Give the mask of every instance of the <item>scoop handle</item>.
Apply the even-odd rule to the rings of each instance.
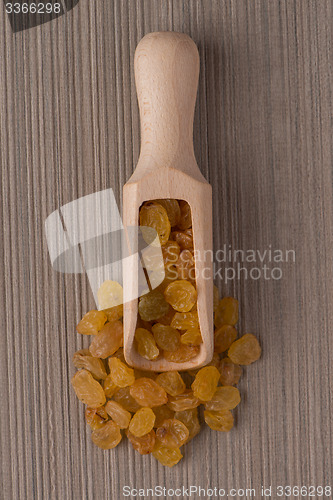
[[[141,128],[141,151],[137,168],[143,163],[147,163],[148,159],[159,166],[173,167],[183,170],[182,166],[186,161],[184,170],[189,168],[189,163],[193,163],[193,168],[198,168],[195,159],[193,145],[193,122],[199,72],[199,57],[198,50],[193,40],[187,34],[172,32],[155,32],[147,35],[140,41],[136,49],[134,64],[136,86],[140,112]]]

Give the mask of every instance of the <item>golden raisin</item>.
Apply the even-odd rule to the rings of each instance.
[[[186,330],[199,327],[199,321],[197,312],[191,312],[181,313],[177,312],[174,316],[171,322],[171,326],[176,329],[185,330]]]
[[[184,280],[176,280],[169,284],[164,291],[164,295],[165,299],[176,311],[181,312],[189,312],[195,304],[197,300],[197,294],[196,290],[192,284],[188,281]]]
[[[148,433],[140,437],[137,437],[132,434],[128,429],[126,432],[127,437],[131,443],[134,449],[140,453],[142,455],[148,454],[152,452],[154,447],[156,438],[155,436],[155,432],[156,431],[152,430]]]
[[[95,335],[89,348],[91,354],[95,357],[104,359],[108,357],[113,355],[123,344],[123,324],[118,320],[110,323],[107,323],[97,335]]]
[[[230,386],[222,386],[217,388],[212,398],[204,405],[207,410],[219,411],[220,410],[230,410],[235,408],[239,404],[241,400],[239,391],[236,387]]]
[[[152,409],[148,407],[144,407],[139,409],[133,416],[130,422],[129,426],[129,430],[133,435],[137,437],[141,437],[148,433],[153,429],[155,421],[155,415]]]
[[[110,375],[113,382],[118,386],[122,388],[133,384],[135,378],[134,374],[134,370],[130,368],[124,363],[120,359],[113,357],[108,360],[110,371]]]
[[[118,424],[110,420],[105,423],[98,429],[94,430],[91,435],[92,441],[99,447],[103,449],[111,449],[117,446],[121,440],[122,436]]]
[[[230,410],[224,410],[216,411],[204,410],[204,417],[205,421],[210,428],[217,431],[229,432],[233,428],[234,419],[232,414]]]
[[[226,385],[228,386],[237,384],[241,376],[242,372],[242,368],[237,364],[233,363],[228,357],[222,359],[218,368],[220,372],[221,376],[220,377],[220,381],[222,385]]]
[[[170,236],[171,240],[171,241],[175,241],[179,246],[181,250],[189,249],[193,249],[193,239],[192,235],[186,234],[185,232],[181,231],[173,231]]]
[[[107,413],[112,419],[115,422],[119,425],[120,429],[126,429],[129,425],[131,418],[131,413],[124,408],[121,404],[115,401],[108,401],[105,406],[105,409]]]
[[[133,413],[137,411],[140,407],[140,406],[135,399],[131,396],[130,392],[130,388],[128,385],[127,387],[121,388],[115,392],[113,396],[113,400],[119,403],[128,411]]]
[[[214,323],[217,328],[225,324],[233,326],[237,323],[238,319],[238,301],[231,297],[226,297],[221,299],[219,303],[215,312],[214,319]]]
[[[213,396],[216,390],[218,382],[220,377],[220,373],[216,367],[212,366],[207,366],[200,369],[196,376],[194,381],[191,386],[194,396],[203,401],[209,401]]]
[[[224,353],[237,338],[237,331],[233,326],[229,325],[223,325],[215,331],[214,334],[214,351],[218,353]]]
[[[152,327],[152,331],[154,335],[155,340],[157,344],[161,349],[166,350],[172,352],[177,350],[180,346],[180,335],[178,331],[170,326],[159,324],[161,323],[157,323]]]
[[[173,418],[164,421],[162,425],[156,429],[156,438],[163,444],[168,447],[173,448],[178,448],[184,444],[187,440],[189,436],[189,431],[185,424],[177,419]]]
[[[104,391],[101,385],[95,380],[90,372],[85,369],[83,369],[76,372],[71,381],[72,384],[78,399],[88,406],[92,408],[97,408],[104,405],[106,399]]]
[[[188,361],[192,359],[199,354],[199,347],[197,346],[190,346],[185,344],[181,344],[181,346],[175,351],[174,352],[164,351],[164,356],[166,360],[170,362],[181,363]]]
[[[137,403],[144,407],[150,407],[161,406],[167,402],[167,394],[163,388],[153,380],[145,377],[136,380],[130,388],[130,393],[133,398],[137,401]]]
[[[168,401],[168,407],[172,410],[176,412],[186,410],[192,409],[198,407],[201,402],[196,398],[191,390],[185,390],[183,393],[177,396],[169,396]]]
[[[154,448],[152,454],[161,464],[165,466],[172,467],[180,461],[183,456],[178,448],[170,448],[162,444],[160,441],[156,440]]]
[[[169,305],[166,301],[163,293],[157,290],[154,290],[140,297],[138,308],[140,316],[142,320],[147,321],[157,320],[169,312]]]
[[[188,345],[200,345],[202,342],[202,338],[200,330],[197,328],[193,329],[191,329],[187,330],[184,334],[181,335],[181,340],[180,338],[181,343]]]
[[[186,201],[180,200],[179,203],[181,215],[180,213],[180,220],[178,223],[178,228],[182,230],[184,230],[188,229],[192,227],[192,223],[191,210],[190,206]]]
[[[102,311],[92,310],[87,312],[76,327],[77,332],[81,334],[92,335],[96,335],[100,331],[107,320],[107,315]]]
[[[135,339],[137,343],[137,349],[139,354],[146,359],[153,360],[157,358],[159,354],[159,350],[157,346],[153,335],[147,330],[143,328],[138,328],[135,332]]]
[[[160,386],[164,388],[166,392],[172,396],[178,395],[184,392],[186,388],[186,386],[179,372],[175,371],[171,371],[165,372],[157,376],[156,381]]]
[[[198,409],[196,408],[192,408],[194,409],[190,409],[181,411],[177,411],[175,414],[175,418],[184,423],[187,428],[189,431],[189,435],[187,439],[186,443],[188,442],[200,432],[200,425],[198,417]]]
[[[154,407],[153,410],[156,418],[155,421],[154,427],[158,427],[161,426],[164,421],[164,420],[174,418],[174,411],[173,411],[166,405],[161,405],[163,406]]]
[[[231,360],[233,362],[240,365],[248,365],[254,362],[260,358],[261,352],[261,348],[259,343],[256,337],[252,334],[245,334],[239,339],[234,342],[230,347],[228,352],[228,356]]]
[[[158,203],[154,202],[147,202],[141,207],[140,212],[140,226],[147,226],[153,228],[157,233],[159,237],[161,245],[165,244],[169,238],[171,227],[170,222],[168,218],[167,212],[163,206]]]
[[[85,411],[85,416],[87,424],[91,427],[92,431],[99,428],[108,420],[108,416],[104,406],[102,406],[98,408],[93,408],[87,407]]]
[[[108,376],[103,363],[100,359],[92,357],[89,350],[82,349],[84,350],[77,351],[73,357],[73,363],[75,367],[79,369],[84,368],[90,372],[96,380],[104,379]]]
[[[177,200],[173,199],[160,199],[156,200],[156,202],[163,206],[166,210],[171,227],[176,226],[180,219],[181,213],[179,204]]]
[[[104,310],[105,309],[110,309],[117,306],[123,304],[123,288],[118,282],[110,280],[105,280],[102,284],[98,290],[97,294],[97,298],[100,309]]]

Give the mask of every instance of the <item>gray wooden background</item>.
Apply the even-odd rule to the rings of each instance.
[[[332,305],[333,301],[332,164],[332,2],[328,0],[82,0],[70,13],[50,23],[13,35],[2,4],[0,8],[0,117],[1,193],[1,234],[0,451],[0,499],[119,499],[124,485],[137,487],[197,485],[224,488],[256,488],[260,499],[260,485],[325,485],[332,482]],[[134,168],[139,152],[139,122],[133,74],[133,57],[136,44],[146,32],[172,29],[190,34],[200,49],[201,67],[194,136],[196,155],[201,169],[213,185],[215,249],[231,244],[233,249],[294,249],[297,260],[279,264],[283,274],[280,280],[271,279],[219,281],[220,292],[238,297],[241,305],[240,331],[257,333],[264,349],[261,361],[247,368],[240,384],[243,401],[236,412],[236,428],[226,436],[206,429],[185,449],[185,459],[171,470],[161,467],[152,457],[141,457],[124,442],[115,450],[104,452],[91,444],[83,409],[70,386],[72,353],[89,341],[75,334],[75,326],[82,314],[95,305],[85,276],[57,274],[51,267],[44,233],[44,219],[61,205],[84,195],[112,186],[121,204],[121,189]],[[263,263],[245,263],[248,270]]]

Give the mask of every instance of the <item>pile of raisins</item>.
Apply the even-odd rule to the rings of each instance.
[[[77,333],[94,336],[89,348],[74,353],[73,362],[78,370],[71,381],[77,396],[86,405],[85,418],[92,431],[92,441],[102,449],[110,449],[117,446],[125,434],[134,448],[142,455],[151,453],[163,465],[171,467],[178,463],[183,456],[180,448],[198,434],[202,420],[213,430],[228,432],[232,429],[234,421],[232,411],[240,402],[240,393],[236,387],[242,372],[241,365],[249,365],[261,356],[261,348],[255,336],[247,333],[238,339],[235,325],[238,320],[238,301],[230,296],[220,299],[218,289],[214,285],[214,354],[211,363],[203,368],[184,372],[172,371],[160,373],[134,369],[126,364],[123,353],[123,306],[119,304],[108,308],[110,296],[121,300],[120,285],[114,282],[105,282],[101,289],[98,298],[104,309],[89,311],[77,326]],[[165,270],[165,280],[155,289],[139,298],[138,319],[135,335],[136,346],[140,355],[149,360],[154,360],[162,356],[169,361],[181,363],[197,356],[202,341],[196,307],[197,295],[195,283],[191,210],[187,202],[174,200],[157,200],[143,204],[140,210],[140,225],[154,228],[157,232],[161,243]]]
[[[163,358],[169,361],[182,363],[188,361],[198,355],[202,341],[197,312],[197,295],[195,277],[195,266],[191,210],[189,204],[183,200],[166,199],[145,202],[140,209],[139,218],[140,226],[153,228],[159,237],[161,246],[164,266],[164,280],[154,289],[140,298],[138,306],[139,311],[135,338],[138,353],[144,358],[152,361]]]

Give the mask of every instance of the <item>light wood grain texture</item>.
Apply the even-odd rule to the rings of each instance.
[[[124,303],[124,355],[129,364],[144,369],[160,371],[193,369],[210,362],[213,354],[213,287],[212,250],[212,190],[200,171],[194,155],[193,140],[193,121],[199,74],[199,57],[197,47],[187,34],[173,32],[159,32],[146,35],[140,42],[135,52],[134,67],[141,123],[141,148],[138,163],[133,174],[123,189],[123,220],[125,227],[135,227],[138,223],[139,209],[143,202],[156,199],[170,198],[187,201],[191,207],[194,250],[196,254],[196,280],[198,317],[203,339],[198,355],[184,363],[169,362],[163,358],[152,361],[144,359],[137,351],[134,339],[138,310],[138,300],[132,300]],[[138,297],[138,274],[125,260],[123,265],[124,291],[130,290],[130,297]]]
[[[2,5],[0,9],[0,99],[1,216],[3,233],[0,248],[1,297],[0,390],[0,497],[8,499],[122,499],[122,486],[149,487],[160,484],[170,488],[190,484],[226,488],[332,483],[332,412],[333,304],[332,101],[332,2],[328,0],[130,0],[81,0],[71,12],[49,24],[13,35]],[[150,457],[141,457],[124,441],[117,449],[106,453],[93,446],[84,419],[84,411],[69,384],[75,370],[70,361],[75,350],[87,346],[88,340],[75,333],[75,324],[94,303],[85,275],[60,275],[51,270],[43,228],[45,218],[61,205],[87,194],[112,186],[120,203],[122,187],[131,175],[139,155],[139,113],[136,101],[133,67],[134,49],[146,32],[172,30],[188,33],[199,48],[201,67],[194,131],[195,154],[202,173],[213,186],[214,249],[221,249],[225,243],[235,249],[295,249],[296,261],[281,264],[282,280],[248,279],[218,281],[221,292],[240,299],[240,332],[256,332],[264,349],[261,361],[247,368],[239,386],[243,400],[236,413],[236,428],[226,436],[205,428],[187,448],[182,463],[169,471]],[[262,267],[260,262],[243,265]],[[221,262],[222,269],[233,265]]]

